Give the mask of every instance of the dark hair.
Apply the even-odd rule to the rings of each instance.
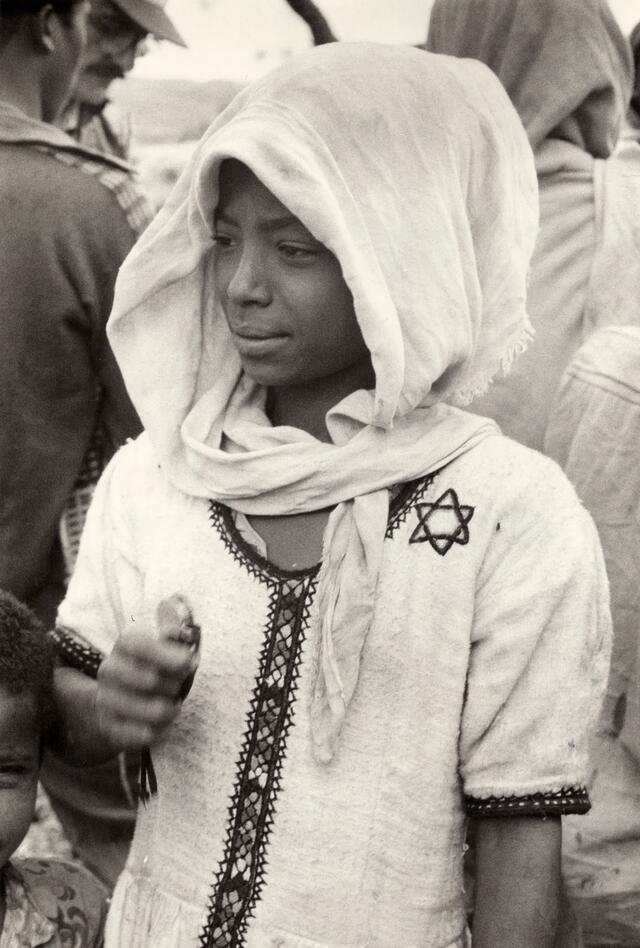
[[[30,15],[38,13],[43,7],[50,5],[58,14],[65,15],[71,13],[74,7],[78,5],[83,0],[0,0],[0,17],[16,17]]]
[[[0,590],[0,688],[14,696],[33,696],[36,705],[39,727],[44,738],[53,721],[53,688],[54,646],[41,624],[29,609],[9,593]]]

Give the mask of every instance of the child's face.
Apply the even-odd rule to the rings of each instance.
[[[11,696],[0,687],[0,868],[5,865],[26,834],[34,811],[40,762],[40,733],[35,703],[32,696]]]
[[[349,369],[357,364],[370,365],[370,356],[357,323],[351,294],[343,278],[338,261],[260,182],[248,168],[235,160],[223,161],[220,174],[220,195],[215,217],[215,280],[227,321],[246,374],[262,385],[275,387],[306,383]]]

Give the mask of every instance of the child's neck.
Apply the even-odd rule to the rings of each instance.
[[[268,413],[273,426],[289,426],[301,429],[322,441],[330,443],[331,439],[326,426],[326,414],[341,400],[359,389],[372,389],[375,385],[375,377],[369,361],[365,363],[358,363],[341,372],[296,385],[277,387],[269,390]]]

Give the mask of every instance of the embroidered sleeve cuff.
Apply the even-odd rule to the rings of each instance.
[[[88,645],[81,642],[69,631],[61,627],[58,627],[49,633],[54,643],[57,655],[63,666],[74,668],[95,679],[98,671],[104,656],[97,650]]]
[[[465,797],[466,814],[477,818],[538,816],[543,817],[571,814],[585,814],[590,810],[591,806],[587,789],[583,786],[565,787],[557,791],[549,791],[520,796],[492,796],[487,798]]]

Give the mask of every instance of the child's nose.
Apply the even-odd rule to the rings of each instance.
[[[249,247],[244,246],[235,270],[228,285],[228,298],[237,305],[252,303],[263,305],[270,303],[271,295],[265,261],[259,252]]]

